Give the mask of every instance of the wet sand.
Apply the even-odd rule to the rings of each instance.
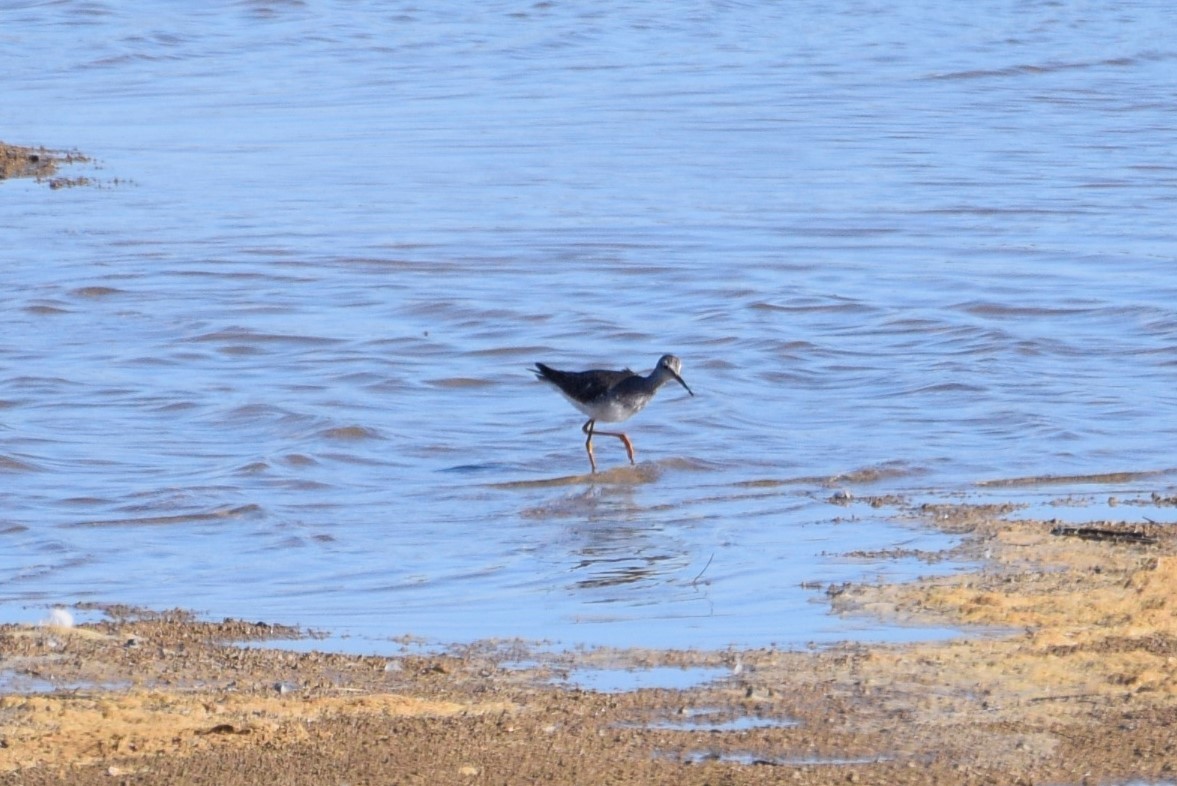
[[[273,639],[303,635],[298,631],[243,621],[207,622],[181,612],[155,613],[109,607],[102,622],[71,627],[7,626],[0,630],[4,680],[0,716],[0,782],[21,784],[330,783],[642,783],[655,784],[796,783],[993,784],[1177,781],[1177,536],[1143,517],[1075,529],[1044,521],[1005,521],[1013,506],[944,506],[911,507],[906,514],[965,537],[953,555],[978,559],[978,572],[900,584],[830,586],[826,593],[836,611],[972,626],[969,635],[949,642],[881,645],[850,644],[810,651],[761,650],[713,652],[607,651],[541,652],[515,642],[487,642],[443,653],[376,657],[283,651]],[[608,694],[569,686],[561,678],[580,668],[653,668],[714,668],[721,677],[686,690],[648,689]]]

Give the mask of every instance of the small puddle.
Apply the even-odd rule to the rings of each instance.
[[[553,682],[601,693],[620,693],[643,689],[689,690],[729,676],[732,670],[724,667],[654,667],[642,669],[577,668],[557,678]]]
[[[79,680],[56,681],[11,670],[2,670],[0,674],[0,694],[18,694],[22,695],[55,693],[62,692],[69,693],[83,691],[117,691],[130,687],[130,682],[96,682]]]
[[[58,689],[59,685],[47,679],[33,677],[17,672],[7,671],[0,671],[0,693],[8,694],[49,693]]]
[[[663,718],[649,721],[626,724],[628,728],[640,728],[664,731],[705,732],[736,732],[769,728],[786,728],[798,726],[798,722],[791,719],[741,715],[734,715],[731,709],[714,708],[687,708],[680,712],[676,718]]]
[[[716,762],[731,763],[749,766],[786,766],[790,767],[811,766],[841,766],[864,765],[883,763],[889,760],[885,757],[774,757],[749,752],[727,751],[693,751],[674,755],[671,757],[686,764],[697,764],[705,762]]]

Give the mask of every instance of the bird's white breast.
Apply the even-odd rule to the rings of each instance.
[[[597,400],[587,404],[571,397],[561,391],[567,400],[588,417],[601,422],[618,422],[626,420],[644,407],[646,401],[642,401],[635,407],[622,406],[615,400],[607,398]]]

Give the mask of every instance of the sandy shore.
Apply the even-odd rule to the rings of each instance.
[[[714,652],[598,651],[550,654],[507,642],[484,643],[444,654],[366,657],[284,651],[271,642],[300,632],[257,623],[199,621],[181,612],[158,614],[111,607],[104,622],[73,627],[9,626],[0,629],[5,690],[0,705],[0,781],[20,784],[334,783],[605,784],[867,783],[934,784],[1092,783],[1177,778],[1177,536],[1140,518],[1073,530],[1045,521],[1006,521],[1009,507],[926,506],[909,511],[929,525],[967,535],[958,550],[981,561],[979,572],[906,584],[829,587],[830,602],[839,610],[977,626],[975,635],[949,642],[883,646],[846,645],[806,652],[765,650]],[[560,686],[555,677],[588,666],[634,669],[711,667],[721,677],[688,690],[650,689],[608,694]]]

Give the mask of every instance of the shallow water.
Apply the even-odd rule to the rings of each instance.
[[[35,621],[53,603],[122,602],[323,627],[376,643],[402,634],[453,642],[494,635],[630,646],[754,645],[917,634],[827,615],[820,586],[954,569],[952,565],[839,558],[847,550],[936,549],[952,541],[896,522],[892,510],[830,504],[833,490],[967,498],[983,480],[1070,475],[1047,494],[1142,494],[1173,489],[1177,393],[1177,103],[1172,100],[1172,11],[1162,2],[1107,9],[1049,4],[953,4],[567,3],[384,5],[227,2],[180,10],[167,3],[68,2],[9,4],[0,31],[6,142],[77,148],[99,159],[96,187],[55,190],[18,180],[0,184],[4,306],[0,316],[0,616]],[[627,426],[640,464],[631,470],[616,440],[600,440],[598,478],[587,478],[580,415],[527,372],[536,359],[569,368],[625,364],[647,371],[662,352],[679,354],[695,397],[670,388]],[[1110,487],[1080,477],[1125,472]]]

